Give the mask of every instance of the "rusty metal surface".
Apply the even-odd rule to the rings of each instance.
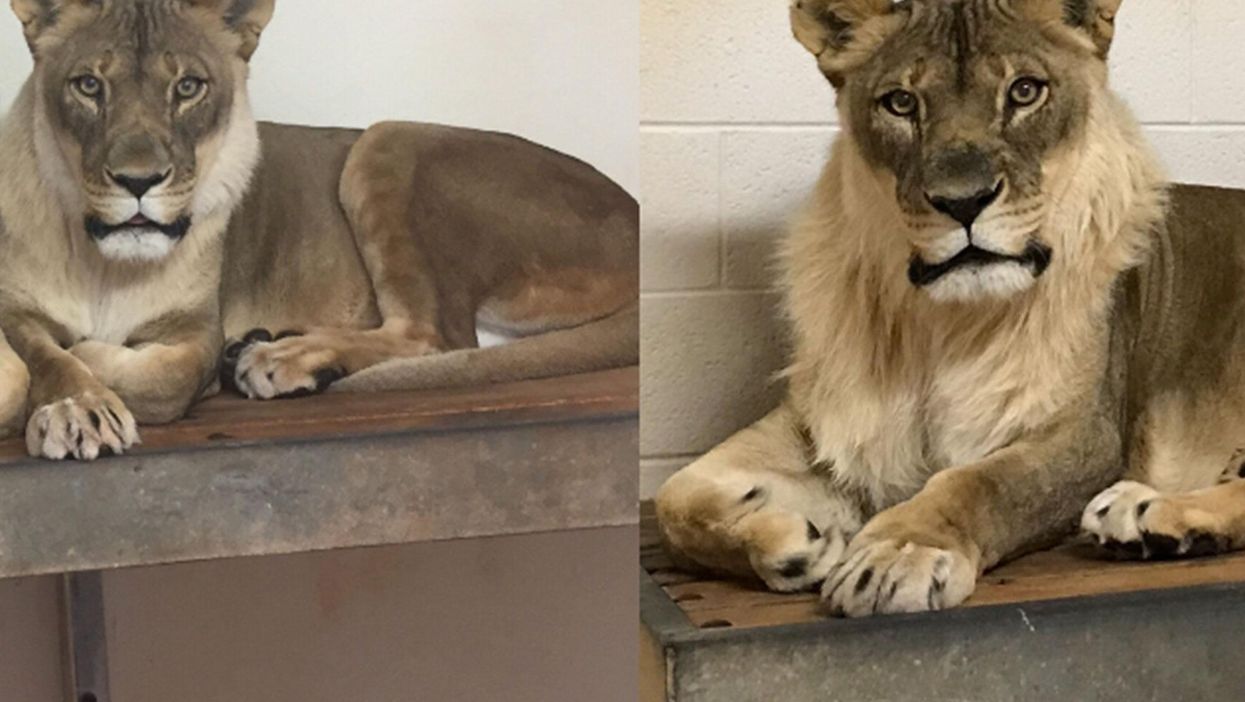
[[[638,428],[635,412],[621,411],[586,419],[485,426],[459,430],[416,431],[318,440],[268,441],[252,445],[158,451],[86,464],[15,460],[0,467],[0,578],[212,559],[546,531],[636,524]]]

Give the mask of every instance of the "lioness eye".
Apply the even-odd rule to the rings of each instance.
[[[192,77],[187,77],[178,81],[175,89],[177,97],[182,100],[188,100],[197,97],[202,91],[207,83],[201,79]]]
[[[881,102],[884,108],[896,116],[905,117],[909,117],[916,113],[920,102],[914,93],[904,90],[896,90],[882,97]]]
[[[1025,107],[1035,104],[1043,95],[1047,85],[1036,78],[1025,77],[1015,81],[1010,88],[1008,94],[1009,100],[1014,106]]]
[[[88,98],[98,98],[102,92],[103,84],[99,79],[91,75],[84,75],[73,79],[72,84],[75,89],[82,95]]]

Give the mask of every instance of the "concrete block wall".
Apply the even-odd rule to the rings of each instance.
[[[782,364],[784,329],[775,313],[769,260],[775,241],[816,178],[836,131],[832,92],[805,51],[790,37],[786,0],[641,0],[641,196],[643,208],[643,389],[641,494],[649,498],[666,476],[769,409],[780,391],[769,375]],[[1125,0],[1112,61],[1114,82],[1142,120],[1176,181],[1245,187],[1245,9],[1239,0]]]

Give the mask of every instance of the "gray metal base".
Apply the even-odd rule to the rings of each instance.
[[[633,368],[588,375],[434,393],[392,393],[312,399],[301,403],[263,404],[221,400],[200,407],[200,416],[146,433],[150,443],[130,454],[89,463],[57,463],[26,458],[18,442],[0,443],[0,579],[63,573],[62,619],[66,701],[110,702],[106,625],[101,571],[192,561],[595,528],[637,525],[638,373]]]
[[[201,560],[632,524],[637,523],[635,465],[638,438],[634,415],[614,419],[306,442],[127,456],[90,464],[29,461],[0,469],[0,578]]]
[[[741,630],[697,630],[647,576],[642,576],[642,612],[653,691],[644,701],[695,702],[907,702],[955,701],[1010,702],[1089,701],[1093,700],[1233,702],[1245,699],[1245,669],[1238,654],[1245,646],[1245,585],[1219,586],[948,611],[943,613]],[[661,686],[654,674],[665,676]]]

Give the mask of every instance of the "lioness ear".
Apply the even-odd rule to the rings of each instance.
[[[35,42],[42,34],[56,23],[62,11],[73,5],[86,7],[98,4],[98,0],[11,0],[11,7],[23,27],[23,31],[28,45],[33,53],[35,49]]]
[[[258,46],[261,34],[273,16],[276,0],[187,0],[190,5],[197,6],[214,12],[220,15],[229,29],[238,35],[242,42],[238,52],[243,59],[249,61]]]
[[[818,59],[818,65],[836,88],[842,87],[846,73],[866,60],[896,25],[892,20],[900,12],[909,10],[910,2],[896,3],[892,0],[792,0],[790,14],[795,38]]]
[[[1025,7],[1035,19],[1052,21],[1059,18],[1066,24],[1085,33],[1093,43],[1100,58],[1105,59],[1108,55],[1114,39],[1116,17],[1123,0],[1024,0]]]

